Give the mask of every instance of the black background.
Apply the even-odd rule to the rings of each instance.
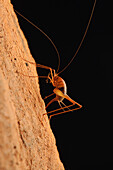
[[[112,140],[113,132],[113,83],[113,69],[112,38],[113,34],[112,29],[112,5],[109,0],[97,0],[97,2],[92,20],[86,37],[79,52],[74,60],[68,68],[63,72],[60,75],[66,82],[68,90],[68,95],[74,100],[83,105],[83,109],[73,112],[71,112],[54,117],[51,120],[51,126],[56,139],[57,146],[59,151],[61,160],[67,170],[79,169],[83,165],[104,165],[112,164],[113,160],[113,138]],[[61,58],[61,63],[60,70],[62,70],[68,63],[73,56],[82,38],[90,16],[94,0],[51,0],[44,1],[44,0],[30,1],[26,0],[22,1],[12,0],[13,7],[23,15],[42,29],[53,40],[59,51]],[[41,33],[19,16],[18,17],[20,25],[28,41],[31,52],[37,63],[49,66],[57,70],[58,60],[55,50],[49,41]],[[53,91],[52,85],[46,84],[45,80],[40,80],[42,97],[49,95]],[[54,103],[46,110],[50,111],[58,107],[58,103]],[[39,75],[47,75],[49,72],[38,68]],[[51,98],[45,101],[46,105]]]

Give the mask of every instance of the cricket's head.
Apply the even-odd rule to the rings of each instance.
[[[62,78],[57,75],[59,74],[56,74],[53,78],[53,82],[52,83],[54,87],[59,88],[62,86],[63,82],[62,83],[63,79]]]

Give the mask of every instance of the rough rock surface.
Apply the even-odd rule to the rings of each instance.
[[[51,130],[47,116],[43,117],[42,114],[45,113],[45,106],[40,94],[40,91],[38,82],[38,78],[34,78],[26,77],[17,72],[23,73],[26,75],[37,75],[35,66],[31,64],[27,67],[25,63],[21,58],[22,57],[30,61],[35,62],[30,53],[27,42],[19,26],[17,18],[15,14],[12,6],[9,0],[0,0],[0,170],[58,170],[62,170],[64,169],[63,165],[60,160],[56,145],[56,142],[53,134]],[[42,119],[43,125],[41,122]]]

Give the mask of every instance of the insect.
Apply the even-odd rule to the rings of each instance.
[[[52,103],[56,101],[59,103],[60,107],[61,108],[57,109],[51,111],[44,114],[42,115],[48,115],[46,114],[52,113],[54,113],[49,116],[49,119],[54,116],[57,115],[72,111],[77,110],[83,107],[82,106],[82,105],[78,103],[72,99],[67,95],[67,87],[65,81],[58,75],[62,72],[70,65],[77,54],[84,40],[86,35],[92,18],[94,11],[96,3],[96,0],[94,0],[94,2],[91,14],[85,31],[82,39],[74,55],[68,64],[59,72],[60,60],[60,56],[58,51],[55,45],[52,40],[48,37],[49,36],[38,27],[30,21],[17,11],[15,10],[17,13],[31,24],[43,34],[46,36],[51,43],[55,49],[57,53],[59,60],[59,62],[57,72],[53,69],[47,66],[46,66],[39,64],[34,63],[22,58],[23,60],[35,65],[37,67],[38,67],[50,70],[48,76],[39,76],[39,78],[45,78],[50,81],[55,88],[54,87],[53,93],[48,96],[45,97],[45,99],[55,94],[57,96],[51,100],[50,101],[47,105],[46,108]],[[63,99],[66,99],[71,102],[71,104],[67,106],[63,103]],[[70,109],[70,108],[75,105],[79,106],[75,108],[74,109]],[[28,76],[31,77],[38,77],[36,76]],[[64,109],[68,109],[69,110],[64,110]],[[27,75],[22,74],[25,76]],[[64,107],[61,106],[64,105]],[[56,112],[58,113],[55,113]]]

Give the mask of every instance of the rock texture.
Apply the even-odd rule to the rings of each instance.
[[[63,165],[60,160],[56,145],[56,142],[53,134],[51,130],[47,116],[43,117],[42,114],[45,113],[45,107],[44,102],[41,97],[40,92],[38,81],[38,78],[34,78],[26,77],[18,73],[23,73],[26,75],[37,75],[35,66],[31,64],[27,66],[25,62],[20,58],[22,57],[30,61],[35,62],[30,53],[27,42],[19,26],[17,18],[15,14],[12,6],[9,0],[0,0],[0,170],[58,170],[62,170],[64,169]]]

